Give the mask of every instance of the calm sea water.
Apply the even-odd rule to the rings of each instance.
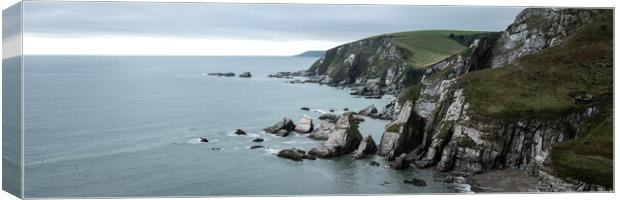
[[[274,72],[306,69],[317,58],[281,57],[96,57],[74,56],[27,56],[25,60],[26,73],[25,80],[25,197],[94,197],[149,196],[264,195],[370,194],[453,192],[449,185],[434,180],[432,171],[414,169],[399,171],[387,169],[381,158],[376,156],[363,160],[353,160],[348,155],[339,158],[294,162],[276,157],[274,153],[283,148],[296,147],[307,150],[321,145],[322,141],[309,140],[305,135],[296,134],[283,138],[262,133],[261,129],[271,125],[284,117],[290,117],[296,121],[306,113],[316,119],[318,112],[301,111],[299,107],[324,110],[334,109],[340,113],[344,107],[357,111],[371,104],[382,108],[390,99],[362,99],[347,95],[350,91],[312,84],[288,84],[282,79],[267,79],[266,75]],[[379,142],[386,121],[367,119],[360,128],[363,135],[371,135]],[[249,71],[255,76],[249,79],[203,76],[205,72],[233,72],[238,73]],[[421,187],[403,184],[403,180],[414,177],[426,180],[429,186]],[[266,139],[262,144],[266,149],[249,149],[252,139],[258,137]],[[250,133],[246,136],[236,136],[232,133],[238,127]],[[211,142],[204,144],[198,142],[198,137],[208,137]],[[380,161],[381,167],[368,166],[370,160]]]

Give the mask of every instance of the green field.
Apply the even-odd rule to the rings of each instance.
[[[394,44],[401,48],[408,50],[412,56],[408,60],[409,65],[415,68],[425,68],[430,65],[438,62],[451,56],[460,53],[468,47],[454,39],[450,38],[450,34],[457,36],[462,36],[466,37],[477,34],[484,33],[479,31],[467,31],[445,30],[427,30],[425,31],[418,31],[404,32],[388,34],[394,36]]]

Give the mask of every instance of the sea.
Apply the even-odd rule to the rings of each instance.
[[[356,195],[450,193],[455,192],[455,186],[441,181],[441,175],[431,170],[420,169],[394,170],[387,168],[387,164],[381,156],[371,156],[366,159],[356,160],[347,155],[338,158],[310,160],[297,162],[280,158],[274,155],[280,150],[293,147],[308,150],[324,143],[307,138],[307,134],[294,133],[287,137],[276,137],[261,130],[287,117],[296,121],[305,115],[313,117],[315,127],[319,125],[318,116],[333,109],[335,113],[342,113],[345,108],[356,111],[373,104],[380,109],[391,101],[391,96],[375,99],[355,98],[349,89],[312,84],[289,84],[287,79],[266,78],[268,74],[284,71],[296,71],[308,68],[317,58],[307,57],[255,57],[241,56],[221,57],[199,56],[25,56],[24,94],[25,124],[24,132],[25,198],[100,197],[130,197],[259,196],[302,195]],[[359,127],[363,136],[371,135],[378,144],[387,121],[367,118]],[[252,78],[207,76],[215,72],[252,73]],[[422,187],[403,183],[405,179],[421,178],[428,184]],[[242,129],[249,134],[243,136],[234,135],[235,129]],[[209,143],[200,143],[200,137],[208,137]],[[369,166],[370,161],[380,162],[380,166]],[[264,138],[262,143],[250,142],[256,138]],[[254,145],[261,145],[266,148],[249,149]],[[311,111],[299,110],[307,106]]]

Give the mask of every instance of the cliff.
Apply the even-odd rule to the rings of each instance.
[[[372,95],[397,94],[406,86],[417,83],[421,78],[425,68],[432,64],[451,56],[466,49],[468,40],[473,35],[480,34],[479,32],[457,31],[415,31],[389,34],[367,38],[330,49],[306,71],[318,82],[335,86],[345,86],[354,87],[360,95]]]
[[[455,171],[469,173],[481,173],[488,170],[514,168],[525,170],[529,175],[539,177],[541,191],[557,191],[608,190],[613,188],[613,103],[613,14],[611,10],[577,9],[536,9],[523,10],[513,23],[497,38],[490,36],[478,38],[466,49],[427,67],[418,83],[409,86],[401,97],[404,102],[396,120],[387,125],[379,146],[379,154],[390,160],[403,156],[416,166],[422,168],[433,167],[441,171]]]

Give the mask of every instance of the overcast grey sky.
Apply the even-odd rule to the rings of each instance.
[[[307,48],[328,48],[338,44],[352,41],[374,35],[392,32],[435,29],[500,31],[505,29],[523,8],[507,7],[429,7],[374,5],[322,5],[300,4],[227,4],[205,3],[147,3],[125,2],[36,2],[25,2],[24,29],[26,35],[43,39],[67,42],[72,39],[96,37],[125,38],[133,38],[137,37],[150,38],[202,39],[207,44],[214,40],[256,41],[258,45],[270,42],[276,48],[281,43],[295,46],[295,41],[306,41],[298,45],[308,44]],[[261,48],[251,48],[259,51]]]

